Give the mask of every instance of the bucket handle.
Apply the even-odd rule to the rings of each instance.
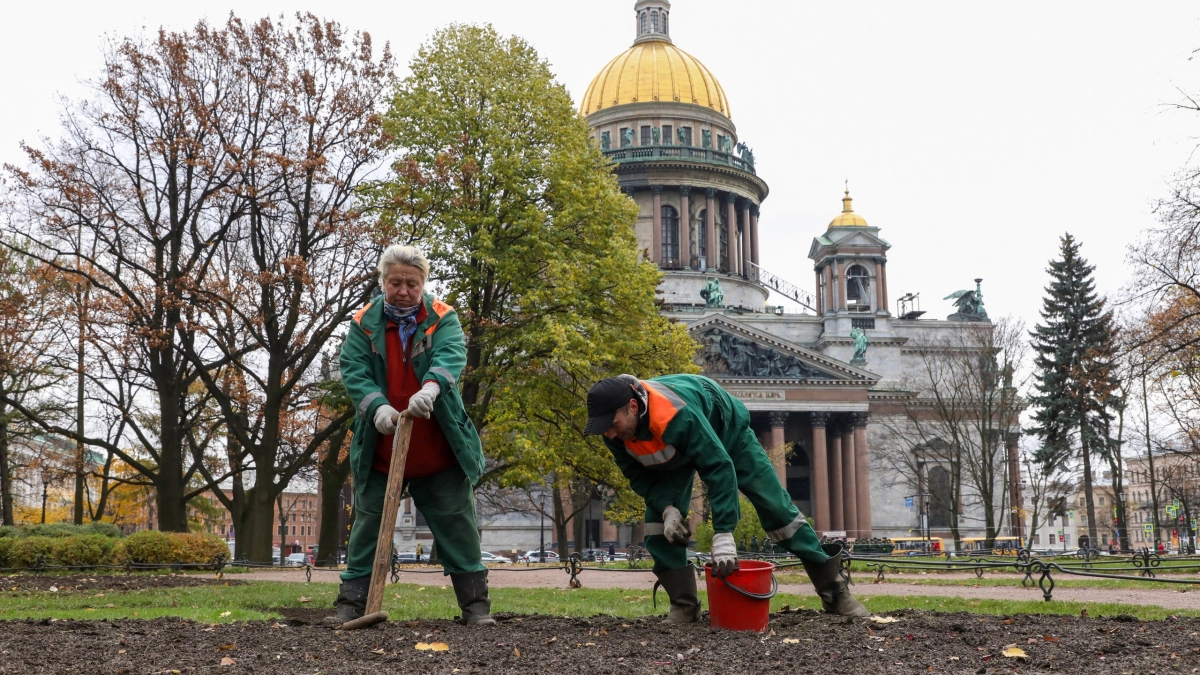
[[[778,588],[778,582],[773,572],[771,573],[772,587],[768,593],[759,594],[750,592],[731,583],[722,577],[718,577],[714,574],[713,576],[718,579],[729,588],[746,597],[757,600],[768,600],[772,598],[777,594]]]

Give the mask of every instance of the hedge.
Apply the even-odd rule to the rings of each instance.
[[[58,538],[85,535],[99,535],[116,539],[122,536],[121,530],[111,523],[99,522],[93,522],[82,525],[77,525],[66,523],[35,524],[16,527],[6,526],[0,527],[0,539],[34,536]]]
[[[190,533],[169,533],[158,531],[143,531],[122,539],[116,539],[99,534],[86,534],[70,536],[38,536],[0,537],[0,568],[35,567],[40,555],[47,565],[97,565],[133,563],[154,564],[189,563],[210,564],[216,556],[228,557],[228,548],[224,541],[215,535]]]

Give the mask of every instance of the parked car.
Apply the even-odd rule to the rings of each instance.
[[[588,562],[605,562],[608,558],[608,551],[601,549],[587,549],[580,552],[582,560]]]
[[[308,554],[301,552],[296,552],[288,555],[284,563],[285,566],[303,566],[308,564]]]
[[[494,563],[512,563],[511,559],[503,556],[499,556],[486,551],[481,551],[481,556],[483,564]]]
[[[401,552],[395,554],[395,559],[398,563],[405,564],[427,563],[430,559],[428,554],[422,554],[419,558],[415,552]]]
[[[559,555],[554,551],[547,549],[545,552],[545,560],[541,559],[541,550],[533,550],[526,553],[517,559],[521,562],[530,562],[534,563],[545,562],[559,562]]]

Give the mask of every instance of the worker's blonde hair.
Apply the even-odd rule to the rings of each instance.
[[[380,256],[377,268],[379,285],[383,286],[385,279],[392,265],[399,264],[415,267],[421,271],[423,280],[427,280],[429,271],[429,262],[417,247],[394,244],[387,247]]]

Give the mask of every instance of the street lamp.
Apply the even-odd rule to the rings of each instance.
[[[43,473],[42,479],[43,487],[41,521],[42,525],[46,523],[46,512],[48,496],[48,486],[50,482],[48,474]]]
[[[545,517],[545,496],[543,492],[541,496],[540,515],[541,515],[540,536],[540,553],[539,562],[544,563],[545,559],[544,523]]]

